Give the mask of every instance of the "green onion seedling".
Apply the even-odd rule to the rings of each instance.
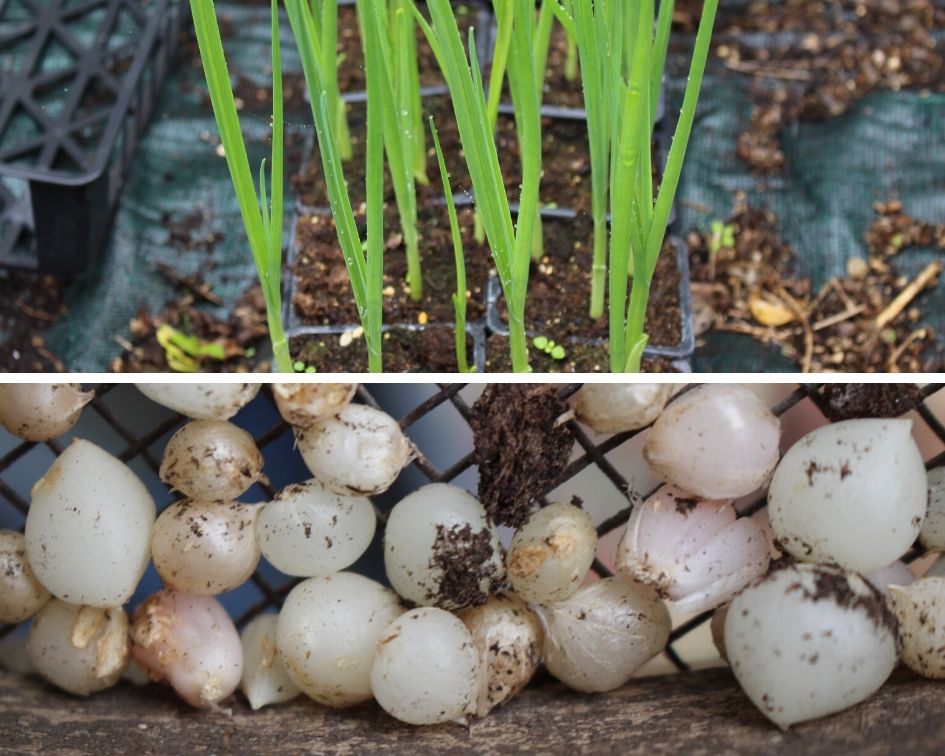
[[[469,372],[466,350],[466,282],[465,259],[461,233],[445,160],[435,125],[434,118],[430,116],[429,121],[447,206],[453,243],[456,273],[456,291],[453,295],[455,318],[455,337],[457,364],[460,372],[464,373]]]
[[[281,372],[292,372],[292,366],[281,316],[281,285],[283,210],[283,100],[277,1],[272,0],[271,42],[272,46],[273,102],[271,168],[270,176],[271,188],[267,199],[265,162],[260,166],[258,196],[254,183],[233,94],[214,6],[212,0],[189,0],[207,86],[242,219],[259,277],[266,307],[268,325],[276,369]]]
[[[429,0],[427,5],[431,19],[428,23],[411,1],[412,11],[436,56],[447,82],[476,199],[508,306],[512,367],[516,372],[529,371],[527,341],[524,320],[532,241],[538,209],[541,166],[541,133],[539,101],[529,23],[513,24],[508,70],[510,84],[522,146],[523,177],[518,226],[514,224],[500,166],[496,145],[488,115],[484,89],[476,51],[474,32],[470,30],[467,56],[449,0]],[[530,0],[513,0],[518,19],[531,19]]]
[[[329,105],[331,82],[325,77],[333,71],[318,54],[320,44],[314,15],[306,0],[285,0],[285,6],[300,57],[311,104],[332,214],[364,331],[368,354],[368,367],[371,372],[382,371],[383,217],[384,104],[385,95],[383,63],[377,23],[366,24],[365,63],[368,89],[366,198],[367,216],[367,244],[362,243],[355,219],[341,161],[339,146]]]
[[[312,52],[319,60],[324,82],[330,121],[341,159],[346,162],[352,158],[353,152],[347,115],[347,108],[341,96],[338,78],[338,67],[344,58],[337,53],[338,37],[338,0],[309,0],[310,4],[308,10],[312,28]]]

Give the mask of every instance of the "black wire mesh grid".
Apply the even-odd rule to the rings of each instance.
[[[372,546],[374,573],[382,562],[379,549],[388,510],[402,495],[425,483],[475,481],[475,460],[469,423],[473,409],[461,393],[466,384],[429,384],[421,386],[359,386],[355,401],[391,411],[390,394],[421,389],[428,396],[398,414],[400,425],[416,444],[418,454],[394,489],[372,500],[378,519],[378,533]],[[129,385],[102,384],[94,387],[95,397],[83,413],[83,422],[90,415],[92,432],[107,437],[105,447],[142,476],[154,496],[160,512],[176,498],[157,479],[163,445],[186,418],[153,405],[151,413],[140,410],[151,403]],[[654,490],[637,490],[609,457],[647,429],[595,438],[572,418],[567,424],[576,441],[572,460],[547,489],[545,504],[556,489],[593,468],[620,499],[623,507],[600,522],[597,529],[602,538],[622,528],[628,520],[634,505],[652,494]],[[29,507],[28,490],[34,480],[24,480],[20,468],[31,455],[42,454],[50,461],[63,450],[70,436],[43,443],[8,441],[6,449],[0,445],[0,527],[21,529]],[[239,626],[268,609],[277,608],[287,593],[300,581],[277,572],[263,561],[246,585],[221,597]],[[257,398],[234,419],[252,433],[266,460],[266,474],[273,459],[299,458],[291,453],[293,441],[290,428],[277,414],[269,388],[264,386]],[[441,420],[426,428],[442,435],[443,421],[461,423],[460,431],[450,431],[451,438],[464,437],[468,447],[452,457],[447,464],[433,465],[424,446],[411,434],[437,415]],[[925,426],[924,435],[936,438],[945,449],[945,425],[930,405],[930,398],[940,402],[945,396],[945,384],[930,384],[921,388],[916,423]],[[674,627],[664,654],[677,670],[689,671],[690,665],[676,646],[710,619],[711,611],[684,620]],[[826,406],[821,387],[802,384],[771,407],[773,414],[782,418],[809,399],[819,408]],[[265,477],[249,494],[271,498],[282,485],[309,477],[300,461],[284,482]],[[764,492],[756,498],[739,503],[739,515],[748,517],[767,506]],[[159,587],[159,578],[146,575],[132,604]],[[577,391],[581,384],[561,384],[558,390],[564,400]],[[601,577],[611,576],[612,571],[597,558],[591,569]],[[945,450],[927,459],[928,469],[945,464]],[[372,558],[367,556],[350,568],[371,573]],[[14,626],[0,625],[0,641],[14,630]],[[909,562],[923,553],[917,545],[905,558]],[[129,402],[137,409],[128,417],[122,416]]]

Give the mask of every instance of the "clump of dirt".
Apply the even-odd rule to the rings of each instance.
[[[934,34],[945,29],[945,8],[931,0],[833,0],[824,3],[805,0],[754,0],[744,10],[721,14],[716,28],[714,51],[728,69],[752,77],[750,90],[754,106],[750,128],[738,137],[737,155],[758,172],[769,174],[782,170],[786,160],[780,144],[780,134],[787,125],[799,120],[820,121],[840,116],[870,92],[877,90],[929,89],[945,92],[945,50]],[[771,35],[763,46],[751,42],[752,33]]]
[[[65,372],[65,367],[61,360],[47,348],[43,333],[66,312],[63,285],[52,276],[18,271],[0,272],[0,359],[0,372]]]
[[[479,498],[494,522],[518,528],[541,502],[568,462],[573,445],[573,435],[561,420],[568,408],[558,395],[559,387],[551,384],[489,384],[474,406],[471,426],[474,434],[475,452],[480,477],[478,492]]]
[[[187,336],[194,336],[203,344],[218,344],[224,354],[223,359],[212,357],[196,358],[196,365],[200,372],[268,372],[272,369],[269,361],[261,358],[259,352],[266,344],[268,337],[265,304],[261,288],[254,284],[241,297],[225,321],[197,307],[194,293],[188,292],[171,302],[156,316],[143,309],[129,324],[130,338],[118,337],[124,352],[114,359],[111,366],[112,372],[173,372],[166,350],[158,341],[158,329],[163,325],[168,325]]]
[[[813,291],[810,279],[794,275],[795,257],[793,249],[779,236],[777,218],[770,212],[747,206],[743,195],[736,198],[736,210],[723,229],[705,236],[693,232],[689,235],[695,327],[698,336],[711,329],[746,334],[766,343],[775,344],[805,372],[923,372],[941,370],[944,364],[933,328],[920,324],[923,318],[920,294],[934,284],[943,264],[936,259],[912,280],[898,273],[884,249],[877,250],[870,243],[867,259],[853,258],[848,263],[846,276],[832,278],[818,291]],[[876,206],[883,226],[886,208],[898,206],[894,202]],[[925,238],[920,234],[905,230],[902,238]],[[877,232],[871,231],[867,238],[879,238]]]
[[[825,385],[821,390],[818,405],[826,417],[833,422],[856,418],[896,418],[916,408],[922,399],[919,387],[914,384],[866,384],[854,383],[848,384],[834,383]]]
[[[441,575],[436,591],[428,591],[428,599],[436,605],[446,605],[458,607],[476,606],[484,604],[490,598],[486,591],[499,576],[493,559],[494,551],[492,544],[493,532],[487,527],[474,534],[470,523],[461,526],[455,525],[449,528],[441,524],[437,525],[436,537],[433,546],[430,567],[439,569]]]

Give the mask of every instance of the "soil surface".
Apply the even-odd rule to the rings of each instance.
[[[414,372],[458,372],[454,334],[452,328],[432,327],[409,331],[401,329],[388,331],[383,336],[383,368],[385,372],[409,373]],[[314,367],[321,373],[347,372],[352,373],[366,373],[368,368],[367,353],[363,336],[352,340],[340,334],[314,336],[300,336],[290,340],[290,349],[293,359]],[[473,338],[467,335],[467,357],[471,367],[473,363]]]
[[[388,219],[387,228],[392,230],[387,238],[384,257],[384,323],[401,324],[451,323],[456,320],[452,296],[456,290],[456,269],[451,231],[446,206],[429,204],[422,209],[419,229],[423,292],[421,301],[412,300],[405,280],[407,269],[406,255],[396,215]],[[348,273],[332,219],[318,215],[302,215],[297,223],[296,240],[298,255],[293,270],[297,280],[292,306],[306,325],[356,325],[361,322],[350,286]],[[473,211],[462,207],[457,213],[462,228],[466,265],[467,289],[467,323],[479,320],[485,315],[485,285],[493,263],[488,246],[477,244],[473,238]],[[364,217],[362,213],[359,217],[362,237]]]
[[[779,237],[779,221],[772,213],[748,206],[739,196],[734,216],[727,221],[734,235],[734,246],[720,246],[719,240],[692,232],[689,237],[695,327],[698,335],[712,329],[747,334],[765,343],[775,344],[805,372],[935,372],[945,368],[935,332],[922,324],[922,291],[935,285],[943,264],[935,260],[912,280],[898,273],[893,256],[907,247],[907,240],[926,240],[929,225],[905,216],[898,202],[876,204],[877,221],[867,234],[868,258],[851,258],[845,276],[829,280],[819,291],[814,291],[810,279],[794,276],[794,250]],[[890,254],[890,224],[901,235]]]
[[[544,220],[545,254],[541,261],[532,264],[526,313],[526,327],[557,341],[570,337],[605,338],[609,335],[606,301],[604,317],[592,321],[588,312],[590,296],[593,236],[590,216],[582,215],[572,221]],[[662,253],[653,279],[645,327],[652,345],[675,346],[681,342],[679,279],[675,248],[667,243]],[[502,298],[497,305],[503,322],[507,322],[506,302]]]
[[[530,344],[529,357],[531,368],[536,373],[610,373],[610,356],[608,347],[576,343],[565,343],[566,356],[559,361]],[[486,342],[486,371],[492,373],[512,373],[508,339],[497,335],[490,335]],[[680,372],[671,360],[661,358],[644,358],[642,365],[642,373],[675,373]]]
[[[47,349],[43,333],[66,312],[63,301],[64,289],[61,283],[51,276],[19,271],[0,271],[0,333],[4,338],[0,350],[0,371],[9,373],[20,372],[63,372],[65,367],[60,359]]]

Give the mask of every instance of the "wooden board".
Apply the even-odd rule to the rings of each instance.
[[[945,754],[945,684],[924,680],[900,670],[875,697],[847,712],[782,733],[753,708],[726,669],[637,680],[618,692],[595,696],[578,695],[551,684],[532,687],[509,705],[467,728],[456,724],[422,729],[401,725],[370,704],[346,711],[328,710],[306,699],[252,713],[239,695],[232,701],[233,716],[191,709],[178,702],[168,690],[155,686],[139,688],[126,684],[84,700],[61,694],[35,679],[0,674],[0,751],[29,754],[50,752],[150,754],[320,752],[360,754],[370,750],[409,751],[418,756],[432,751],[506,753],[527,751],[549,753],[590,752],[716,754],[720,753],[809,754]]]

